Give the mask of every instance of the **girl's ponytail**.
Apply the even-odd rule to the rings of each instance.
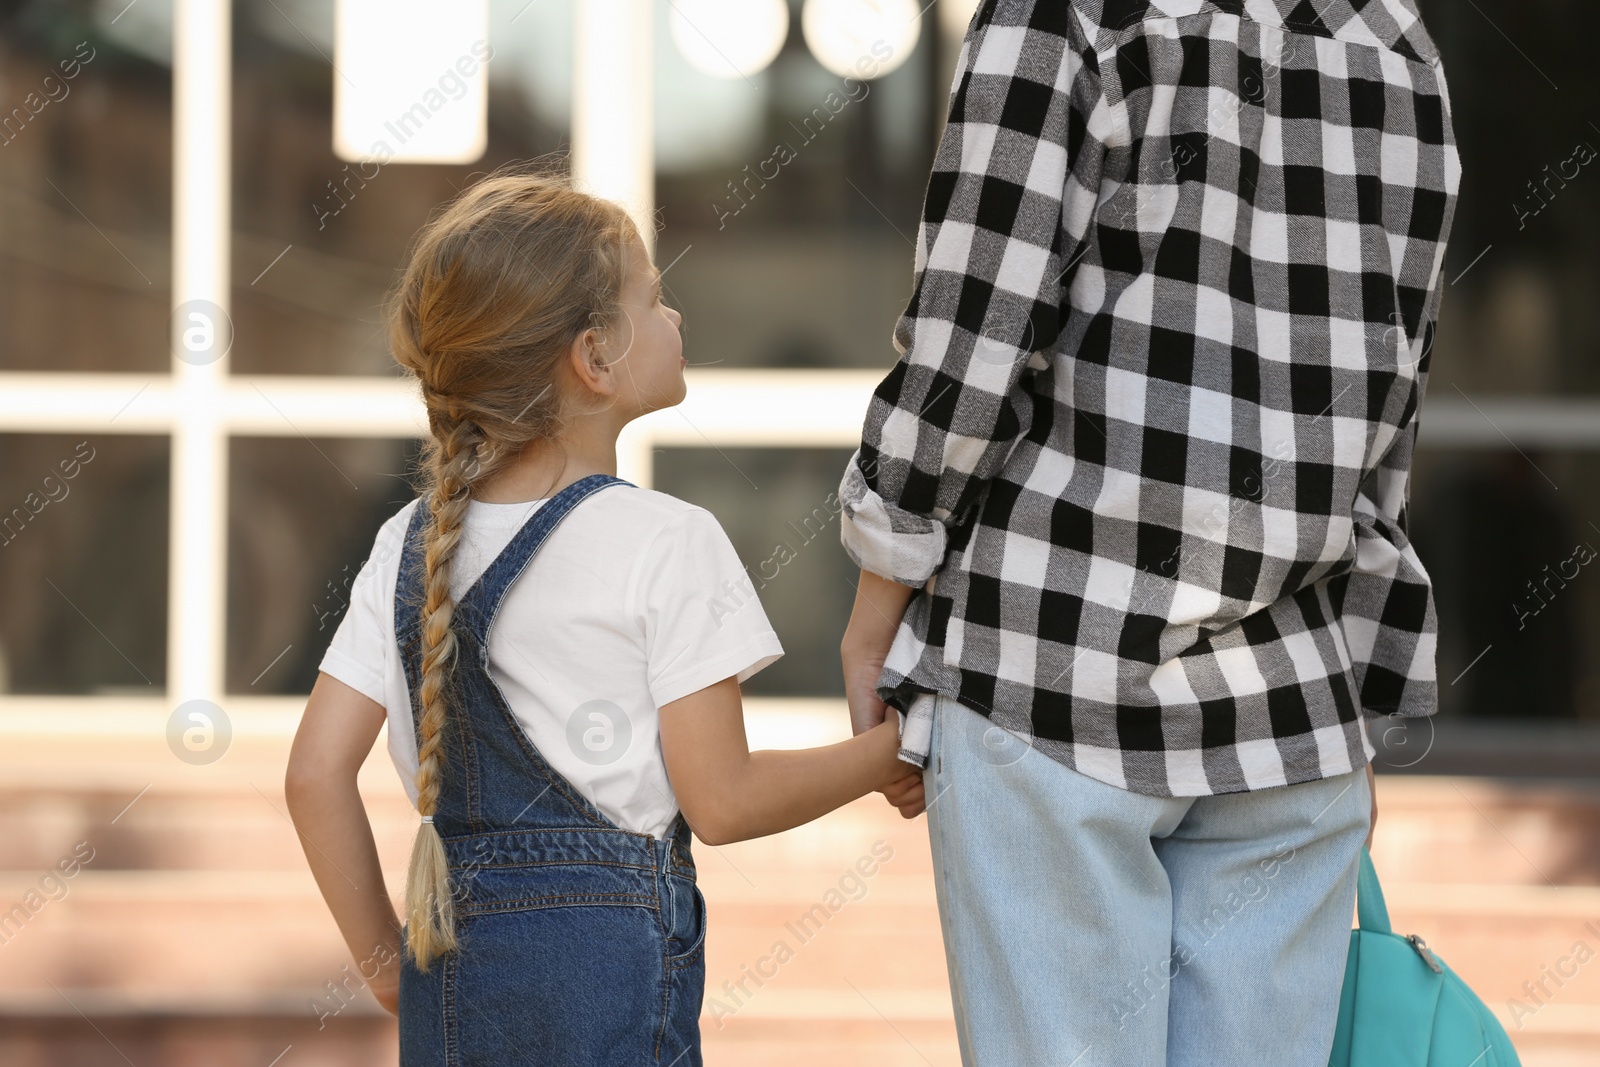
[[[430,428],[419,463],[423,502],[432,518],[426,532],[417,787],[419,812],[425,817],[412,850],[406,890],[406,946],[422,972],[440,955],[456,950],[455,902],[443,840],[432,822],[446,769],[445,737],[454,708],[457,637],[452,625],[451,569],[473,488],[514,464],[532,442],[560,439],[572,418],[562,365],[583,331],[618,325],[630,243],[640,242],[632,220],[622,206],[576,191],[566,178],[508,166],[477,182],[430,219],[417,235],[404,271],[385,310],[393,358],[420,384]]]

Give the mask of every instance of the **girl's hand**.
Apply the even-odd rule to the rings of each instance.
[[[897,712],[868,733],[874,735],[883,734],[885,747],[880,756],[887,760],[884,770],[884,776],[877,788],[906,819],[914,818],[925,810],[922,774],[919,769],[898,758],[900,740]]]
[[[902,762],[910,772],[881,791],[889,802],[899,810],[903,818],[911,820],[926,810],[924,784],[921,772]]]
[[[868,731],[866,737],[857,737],[857,743],[871,743],[877,771],[873,784],[875,791],[885,792],[897,785],[914,770],[911,765],[899,759],[900,739],[898,713],[891,713],[886,719]]]

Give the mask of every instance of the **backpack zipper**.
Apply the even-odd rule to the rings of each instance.
[[[1427,946],[1420,935],[1413,934],[1405,936],[1405,940],[1415,949],[1427,965],[1436,973],[1443,974],[1442,969],[1437,959]]]

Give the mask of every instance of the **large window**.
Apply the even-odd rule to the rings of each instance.
[[[390,361],[377,312],[413,231],[443,198],[499,162],[570,151],[596,176],[640,190],[669,297],[685,314],[690,390],[684,405],[640,420],[621,441],[620,474],[710,507],[730,530],[789,654],[751,683],[761,696],[837,696],[836,649],[855,579],[832,523],[811,538],[859,430],[870,389],[895,361],[889,334],[910,292],[916,224],[970,2],[937,0],[867,80],[825,67],[793,1],[787,28],[757,65],[720,72],[686,20],[699,7],[660,0],[604,0],[621,13],[605,40],[585,36],[574,0],[491,0],[487,151],[471,164],[389,163],[358,178],[333,149],[337,4],[302,0],[236,0],[230,13],[211,6],[138,3],[15,3],[0,9],[0,57],[7,97],[0,132],[0,485],[7,521],[0,571],[10,610],[0,625],[0,690],[11,696],[233,701],[304,693],[377,525],[409,498],[420,410]],[[1600,13],[1577,4],[1429,4],[1423,10],[1447,60],[1464,173],[1413,489],[1412,534],[1438,586],[1442,723],[1600,733],[1600,590],[1590,560],[1600,541],[1600,307],[1595,301],[1600,221],[1596,67],[1576,57]],[[176,356],[173,307],[207,299],[233,328],[227,356],[209,362]],[[643,135],[612,114],[582,121],[585,91],[646,70]]]

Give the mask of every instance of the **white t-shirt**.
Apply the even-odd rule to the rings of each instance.
[[[559,523],[506,594],[489,638],[490,671],[523,729],[543,757],[620,828],[663,837],[678,810],[659,745],[658,708],[732,675],[742,682],[784,653],[727,534],[709,511],[663,493],[629,485],[610,485],[585,498]],[[394,599],[403,538],[417,501],[412,501],[385,523],[351,589],[349,605],[319,668],[387,708],[389,753],[415,807],[417,752],[409,694],[394,627]],[[543,501],[512,504],[469,502],[462,538],[452,563],[451,592],[458,602]]]

